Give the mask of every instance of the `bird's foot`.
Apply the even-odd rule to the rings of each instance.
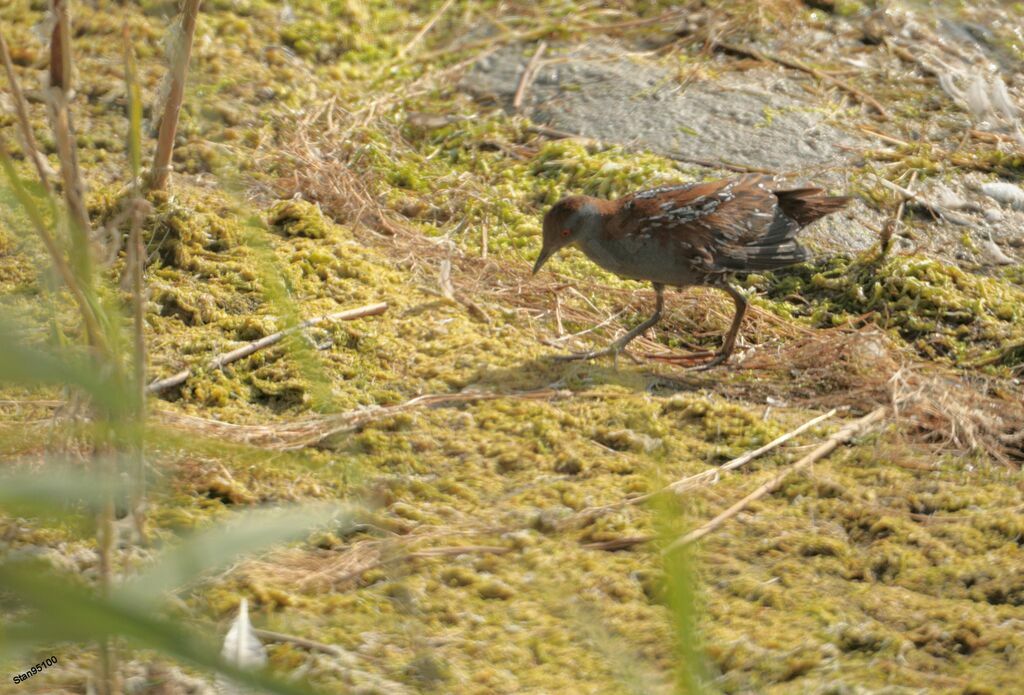
[[[720,352],[715,353],[712,359],[705,363],[688,369],[687,371],[696,371],[696,372],[709,370],[726,362],[730,356],[729,352],[720,351]]]
[[[591,360],[610,355],[613,357],[613,365],[617,367],[619,354],[624,355],[636,364],[640,364],[640,360],[631,354],[625,351],[624,346],[614,343],[605,349],[560,355],[554,356],[557,361]]]
[[[605,350],[590,351],[557,355],[553,358],[558,361],[564,361],[587,360],[595,359],[610,354],[612,354],[610,349],[603,349]]]
[[[718,354],[710,351],[702,351],[700,352],[681,354],[671,354],[645,353],[642,357],[671,364],[684,364],[714,356]]]

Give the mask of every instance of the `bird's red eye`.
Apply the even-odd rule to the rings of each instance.
[[[570,236],[571,232],[571,230],[567,228],[566,228],[561,231],[561,235],[562,237],[566,237]]]

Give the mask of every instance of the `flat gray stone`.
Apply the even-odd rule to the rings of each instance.
[[[726,71],[712,82],[694,82],[683,88],[673,72],[610,41],[595,41],[584,45],[555,47],[546,54],[524,101],[524,112],[535,122],[565,132],[667,156],[769,169],[792,178],[793,182],[810,181],[840,190],[846,189],[846,171],[853,154],[843,149],[860,141],[827,123],[825,109],[815,105],[792,71],[761,69],[744,72]],[[479,61],[463,78],[459,87],[472,95],[495,98],[510,107],[523,70],[535,50],[535,45],[516,45],[503,48]],[[862,251],[877,241],[874,233],[842,213],[827,217],[802,234],[802,239],[821,251]],[[874,213],[857,203],[858,214],[880,224]]]
[[[528,92],[523,108],[535,122],[588,137],[660,153],[771,169],[783,173],[799,174],[809,167],[841,166],[850,156],[840,145],[852,145],[857,140],[826,123],[826,113],[809,100],[798,79],[790,73],[770,69],[726,73],[713,82],[694,82],[682,88],[676,75],[661,65],[632,55],[613,42],[603,41],[549,51]],[[462,80],[462,88],[474,94],[490,94],[510,104],[533,47],[517,45],[504,48],[480,61]]]

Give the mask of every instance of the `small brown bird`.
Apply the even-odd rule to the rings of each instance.
[[[589,359],[610,354],[617,357],[627,344],[660,321],[664,303],[664,286],[715,286],[727,292],[734,300],[736,312],[721,349],[702,368],[706,369],[725,362],[731,354],[748,303],[743,295],[726,280],[730,273],[776,269],[807,260],[808,252],[795,240],[798,230],[843,207],[851,200],[847,197],[829,197],[822,188],[778,188],[770,176],[748,175],[717,181],[664,186],[627,195],[613,202],[581,195],[564,198],[553,206],[543,220],[543,245],[532,272],[537,273],[547,260],[561,248],[574,244],[599,266],[626,278],[651,281],[657,295],[654,314],[605,349],[568,355],[564,359]]]

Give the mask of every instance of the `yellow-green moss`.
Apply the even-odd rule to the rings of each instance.
[[[448,235],[465,255],[481,254],[485,228],[491,258],[523,267],[538,247],[539,219],[546,206],[569,192],[614,197],[637,188],[702,177],[664,158],[573,141],[547,142],[531,133],[522,119],[482,109],[445,89],[406,96],[405,88],[429,66],[393,58],[434,11],[371,3],[293,0],[294,22],[281,20],[281,4],[258,0],[204,2],[170,193],[159,197],[146,228],[150,368],[155,377],[194,367],[185,385],[154,398],[154,408],[240,423],[278,423],[307,416],[317,388],[328,388],[333,410],[396,404],[422,394],[473,388],[505,393],[551,386],[576,391],[571,399],[532,402],[513,398],[408,412],[362,426],[295,453],[250,449],[162,431],[148,445],[168,485],[153,490],[149,520],[158,538],[205,526],[246,505],[308,499],[360,497],[378,506],[359,527],[327,529],[299,546],[322,568],[342,567],[359,543],[384,543],[386,561],[326,590],[243,569],[185,592],[190,619],[226,619],[248,596],[256,624],[344,647],[366,657],[359,666],[423,691],[514,692],[617,691],[615,653],[660,684],[669,682],[676,658],[658,550],[643,545],[613,553],[582,548],[584,542],[614,541],[656,531],[651,511],[631,504],[580,522],[576,513],[649,492],[769,441],[811,414],[736,396],[736,388],[761,377],[725,370],[702,382],[666,366],[557,365],[538,339],[550,317],[487,298],[492,324],[474,319],[462,304],[437,301],[433,262],[370,244],[304,200],[266,202],[265,190],[290,177],[289,165],[266,166],[267,152],[294,135],[296,115],[323,108],[329,98],[354,109],[390,89],[395,111],[346,135],[369,165],[371,191],[426,236]],[[1017,479],[977,458],[937,458],[916,448],[867,440],[840,451],[749,508],[694,553],[700,584],[701,637],[718,686],[725,692],[800,692],[943,687],[1010,692],[1020,673],[1021,533]],[[1004,365],[1021,365],[1021,280],[1012,268],[1001,278],[975,276],[925,259],[900,257],[881,262],[841,258],[745,281],[768,295],[761,307],[810,326],[831,326],[867,312],[919,351],[966,365],[1002,350]],[[80,93],[76,115],[96,223],[116,218],[123,179],[119,45],[112,28],[130,22],[149,95],[162,75],[160,39],[175,2],[143,2],[143,13],[76,5]],[[288,342],[213,372],[203,369],[211,356],[311,317],[384,299],[387,314],[297,334],[323,369],[306,371]],[[784,448],[682,499],[685,518],[695,525],[722,510],[805,449]],[[46,327],[34,263],[40,251],[6,228],[0,237],[4,302]],[[44,7],[0,9],[21,69],[46,55],[29,31]],[[81,534],[4,520],[0,535],[16,547],[59,545]],[[25,422],[51,416],[26,409],[4,426],[5,456],[39,455]],[[883,85],[872,93],[899,101],[902,117],[926,115],[923,86]],[[551,266],[572,280],[630,287],[568,253]],[[946,164],[934,150],[897,151],[899,167],[937,175]],[[508,552],[404,558],[408,551],[471,543],[512,549]],[[1013,169],[1013,156],[979,148],[956,166]],[[274,647],[273,667],[291,671],[307,662],[296,647]],[[351,689],[341,676],[311,668],[307,678],[328,691]],[[223,194],[243,174],[258,181],[256,201]],[[456,118],[438,129],[405,122],[413,110]],[[44,152],[54,152],[41,107],[32,108]],[[587,291],[587,299],[611,315],[620,299]],[[579,11],[569,4],[540,8],[547,22]],[[444,16],[424,43],[455,39]],[[267,276],[279,277],[283,298],[268,297]],[[831,424],[798,439],[800,447],[818,442]],[[604,652],[590,628],[606,626]],[[71,312],[60,310],[57,319],[74,332]],[[269,234],[247,220],[268,220]]]
[[[891,328],[926,358],[948,360],[963,367],[985,359],[991,352],[1024,336],[1024,290],[998,278],[975,275],[938,260],[915,256],[897,256],[882,261],[870,256],[852,259],[837,256],[814,264],[807,264],[777,273],[774,281],[767,283],[768,297],[778,300],[794,295],[804,299],[800,307],[790,307],[794,315],[806,315],[816,325],[825,327],[846,323],[854,317],[868,314],[883,327]]]
[[[297,236],[315,239],[323,238],[326,234],[327,224],[320,209],[314,204],[301,200],[280,201],[271,208],[268,218],[268,223],[275,229],[287,236]]]

